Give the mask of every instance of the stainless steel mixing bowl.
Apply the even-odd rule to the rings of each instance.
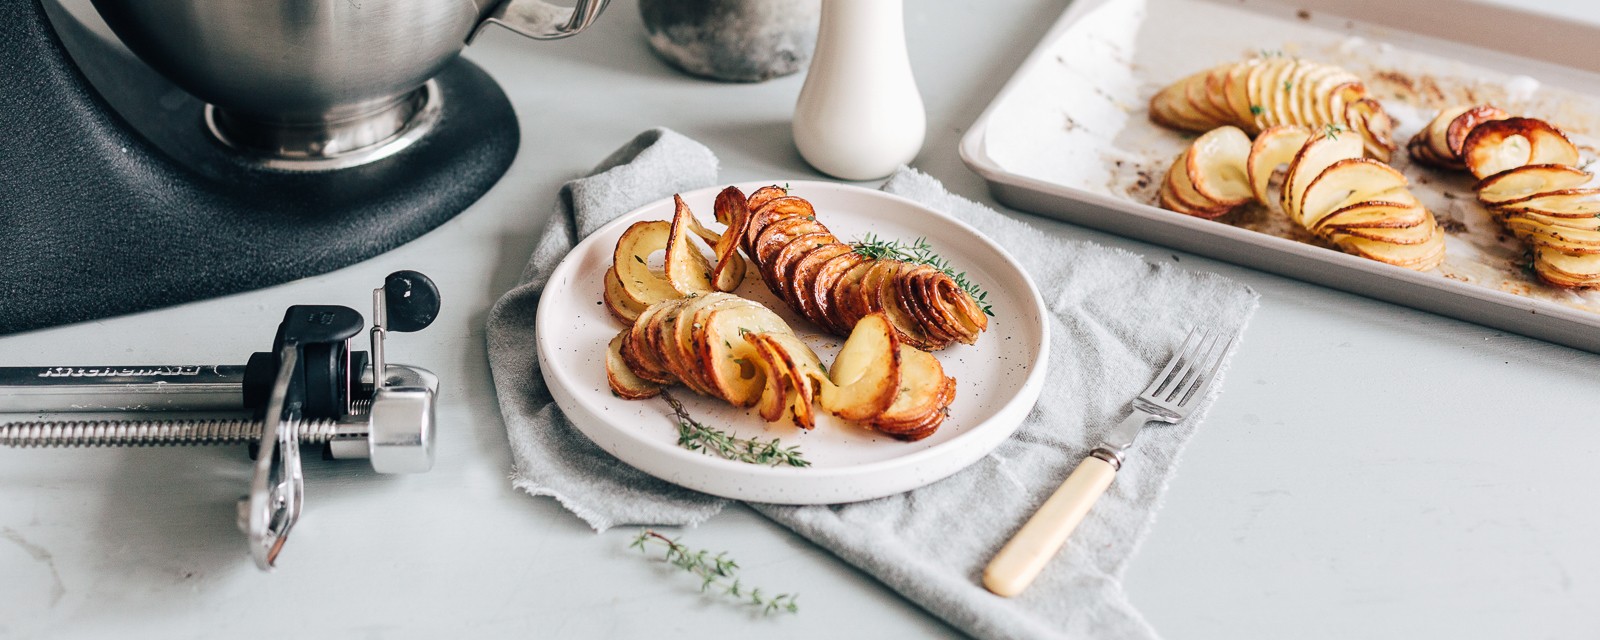
[[[572,36],[593,23],[609,0],[577,0],[573,8],[558,7],[538,0],[92,0],[114,33],[140,58],[177,85],[207,103],[206,124],[219,140],[266,166],[288,170],[329,170],[359,165],[391,155],[420,138],[438,118],[441,97],[429,81],[489,23],[497,23],[536,40]]]

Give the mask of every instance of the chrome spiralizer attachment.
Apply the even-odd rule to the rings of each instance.
[[[304,445],[323,445],[326,458],[365,459],[379,473],[416,473],[430,470],[434,457],[434,419],[438,380],[429,370],[384,362],[383,341],[388,332],[417,332],[432,323],[440,308],[439,291],[421,272],[401,271],[388,275],[384,286],[373,291],[373,326],[370,333],[371,353],[350,350],[349,341],[361,332],[365,321],[357,311],[344,306],[298,305],[289,308],[278,328],[271,351],[254,353],[245,365],[80,366],[0,368],[0,412],[205,412],[241,415],[249,411],[254,417],[221,417],[175,420],[24,421],[0,425],[0,445],[16,447],[83,446],[139,446],[249,444],[253,450],[254,468],[248,494],[239,501],[238,524],[248,537],[251,555],[260,569],[271,570],[299,515],[305,490],[299,452]]]

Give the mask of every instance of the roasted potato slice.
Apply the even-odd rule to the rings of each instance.
[[[865,316],[857,323],[829,370],[829,383],[819,385],[818,399],[823,409],[846,420],[861,421],[873,418],[887,410],[899,393],[900,381],[900,354],[897,334],[882,313]]]
[[[1429,217],[1428,211],[1407,192],[1408,201],[1400,199],[1393,201],[1374,200],[1353,204],[1337,210],[1315,223],[1314,232],[1326,229],[1372,228],[1407,228],[1424,224]]]
[[[1215,207],[1207,208],[1195,207],[1178,197],[1172,184],[1172,177],[1179,167],[1178,162],[1174,164],[1169,170],[1158,192],[1158,205],[1162,208],[1186,215],[1208,219],[1213,219],[1226,214],[1228,209]]]
[[[608,311],[615,318],[629,325],[636,320],[645,307],[636,302],[626,291],[613,268],[608,268],[603,277],[603,301]]]
[[[683,383],[695,392],[703,395],[707,393],[706,389],[687,377],[684,358],[677,341],[677,330],[679,326],[679,319],[693,313],[689,303],[698,303],[703,301],[697,298],[688,298],[679,303],[671,305],[651,318],[651,322],[640,331],[630,332],[631,336],[639,340],[645,349],[652,353],[665,375],[674,381]]]
[[[797,425],[808,430],[815,427],[813,406],[816,400],[817,387],[830,382],[818,356],[797,336],[791,333],[766,333],[767,339],[777,346],[794,378],[792,382],[795,395],[791,400],[793,414]]]
[[[752,212],[763,206],[768,202],[774,199],[788,195],[787,188],[774,185],[769,185],[760,188],[750,194],[747,200],[747,208]]]
[[[786,332],[790,330],[780,318],[759,304],[748,304],[714,310],[703,322],[702,339],[697,341],[700,364],[718,395],[733,404],[748,407],[756,404],[766,383],[763,377],[764,370],[755,363],[761,358],[755,346],[746,337],[752,334]]]
[[[939,283],[951,283],[947,277],[942,277],[939,271],[930,269],[926,272],[922,272],[908,278],[912,287],[919,314],[925,316],[927,322],[936,326],[941,337],[949,339],[948,344],[975,338],[974,334],[956,318],[956,307],[952,307],[941,295]]]
[[[1200,115],[1205,122],[1225,122],[1231,115],[1230,110],[1217,104],[1210,96],[1208,78],[1213,74],[1209,70],[1190,78],[1184,83],[1185,99],[1192,110]]]
[[[893,422],[884,422],[874,427],[890,436],[903,441],[915,441],[931,436],[948,416],[947,408],[955,397],[956,381],[952,378],[945,378],[943,386],[939,390],[938,401],[934,404],[935,408],[921,415],[911,419]]]
[[[923,349],[934,350],[952,341],[928,309],[917,282],[920,277],[932,269],[926,265],[905,265],[896,271],[881,292],[887,299],[883,302],[885,313],[894,325],[899,317],[902,326],[911,327],[918,335],[912,336],[902,333],[902,339]]]
[[[1522,166],[1502,171],[1481,180],[1474,187],[1480,201],[1491,206],[1495,206],[1520,201],[1545,192],[1573,189],[1590,182],[1594,177],[1587,172],[1572,166],[1555,164]]]
[[[777,421],[787,412],[797,426],[807,430],[815,428],[813,378],[822,375],[820,364],[813,352],[790,333],[761,333],[746,336],[757,348],[758,353],[766,363],[768,380],[757,406],[762,416],[770,422]]]
[[[797,376],[793,370],[788,367],[787,360],[777,353],[778,347],[771,341],[764,339],[765,334],[752,334],[746,336],[747,340],[755,346],[762,371],[764,384],[756,406],[759,415],[768,422],[777,422],[791,407],[791,397],[795,392],[794,381]]]
[[[1358,136],[1330,134],[1328,130],[1313,135],[1298,152],[1289,166],[1280,200],[1283,210],[1299,220],[1300,197],[1314,179],[1330,166],[1341,160],[1361,157],[1363,153],[1362,139]]]
[[[642,399],[652,397],[660,393],[661,386],[637,376],[627,365],[621,354],[621,347],[627,334],[625,330],[608,342],[605,363],[608,384],[615,395],[627,399]]]
[[[676,367],[676,374],[681,382],[704,395],[727,398],[721,395],[711,379],[708,369],[710,364],[702,358],[702,348],[699,344],[703,339],[710,315],[722,309],[759,306],[745,299],[727,293],[716,293],[695,298],[684,305],[684,311],[671,323],[672,327],[662,334],[663,341],[671,341],[661,346],[662,351],[668,354],[667,361]]]
[[[754,250],[750,255],[756,263],[761,275],[771,288],[773,275],[770,268],[776,255],[794,239],[805,235],[825,235],[826,231],[813,220],[802,218],[785,218],[774,222],[761,232],[754,246]]]
[[[900,274],[913,269],[909,265],[886,261],[884,268],[870,272],[863,282],[873,301],[868,313],[880,311],[884,313],[898,333],[903,342],[921,348],[936,348],[944,343],[927,333],[933,329],[925,325],[908,306],[909,302],[902,298]]]
[[[1206,131],[1226,124],[1238,127],[1250,135],[1275,126],[1294,124],[1316,128],[1337,123],[1362,136],[1367,155],[1385,161],[1395,146],[1390,137],[1394,123],[1355,75],[1338,67],[1285,56],[1266,56],[1215,67],[1186,77],[1163,88],[1150,101],[1149,118],[1163,126],[1192,131]],[[1164,199],[1189,203],[1174,208],[1194,211],[1209,208],[1169,193]]]
[[[1478,105],[1466,109],[1450,119],[1445,129],[1443,140],[1444,146],[1442,154],[1464,167],[1463,155],[1467,136],[1482,123],[1510,118],[1508,113],[1490,105]]]
[[[1568,218],[1553,217],[1526,210],[1520,210],[1515,213],[1516,217],[1526,218],[1546,225],[1591,230],[1600,230],[1600,218],[1591,217],[1587,218],[1578,217]]]
[[[1230,211],[1231,207],[1214,202],[1198,192],[1191,181],[1187,170],[1192,153],[1192,148],[1183,152],[1170,168],[1165,182],[1170,188],[1170,196],[1182,205],[1183,212],[1209,219],[1219,217]]]
[[[848,272],[869,259],[852,250],[838,255],[827,260],[818,268],[808,295],[827,329],[833,334],[846,334],[852,331],[851,326],[842,319],[834,293],[837,284]]]
[[[815,211],[810,202],[804,199],[790,196],[778,196],[770,199],[759,205],[753,202],[749,203],[752,211],[750,223],[747,227],[744,242],[745,250],[752,258],[756,258],[755,243],[759,236],[765,231],[767,227],[780,221],[792,219],[815,219]]]
[[[1219,206],[1235,207],[1249,201],[1253,195],[1245,167],[1252,144],[1249,136],[1237,127],[1226,126],[1214,129],[1197,138],[1191,145],[1186,164],[1186,171],[1189,181],[1200,195]]]
[[[873,425],[881,429],[886,426],[892,429],[897,426],[922,423],[931,413],[943,410],[949,403],[946,378],[941,365],[935,357],[928,353],[902,344],[900,348],[901,362],[901,378],[899,390],[889,408],[871,420]]]
[[[827,328],[829,327],[825,314],[821,311],[820,302],[816,296],[816,282],[822,268],[830,261],[839,256],[854,253],[852,246],[835,241],[835,242],[817,247],[789,266],[790,272],[786,293],[791,306],[812,322]]]
[[[1592,254],[1574,254],[1566,253],[1550,247],[1537,247],[1535,255],[1535,267],[1539,275],[1553,284],[1576,288],[1593,288],[1600,284],[1600,260],[1596,260]]]
[[[689,208],[679,196],[674,195],[675,213],[670,225],[664,267],[667,281],[671,287],[681,295],[708,293],[715,290],[711,281],[713,266],[692,244],[693,227],[699,225]]]
[[[1428,240],[1419,244],[1400,245],[1363,238],[1350,237],[1341,239],[1340,245],[1356,255],[1393,265],[1418,270],[1426,270],[1437,266],[1444,256],[1444,244],[1442,231],[1438,229],[1436,223],[1429,223],[1432,234]]]
[[[1546,246],[1567,254],[1600,254],[1600,232],[1545,224],[1525,217],[1518,216],[1506,218],[1505,225],[1520,237],[1540,246]]]
[[[867,274],[873,270],[881,261],[871,260],[864,260],[844,272],[834,286],[832,292],[833,303],[839,323],[843,326],[852,326],[861,318],[871,313],[862,306],[867,296],[862,294],[863,282]]]
[[[1410,227],[1341,227],[1330,230],[1329,236],[1337,242],[1344,236],[1374,240],[1396,245],[1413,245],[1426,243],[1432,239],[1438,231],[1433,224],[1420,224]]]
[[[1152,97],[1149,107],[1150,118],[1160,125],[1183,130],[1204,130],[1208,128],[1208,120],[1193,109],[1188,98],[1188,86],[1208,72],[1201,72],[1178,81],[1168,86]]]
[[[1339,209],[1359,202],[1388,200],[1382,196],[1395,192],[1404,193],[1408,182],[1402,174],[1388,165],[1365,157],[1341,159],[1327,167],[1308,184],[1299,198],[1299,208],[1291,212],[1300,224],[1307,228],[1314,228],[1326,216]]]
[[[1391,137],[1394,123],[1391,117],[1375,99],[1364,98],[1349,103],[1346,108],[1346,129],[1360,135],[1366,155],[1380,161],[1389,162],[1392,152],[1396,147]]]
[[[1578,149],[1561,131],[1543,120],[1524,118],[1508,118],[1480,123],[1472,129],[1462,143],[1462,157],[1467,167],[1475,177],[1482,179],[1509,169],[1527,165],[1548,164],[1577,165],[1581,161]]]
[[[1530,211],[1557,218],[1592,218],[1600,214],[1600,189],[1590,188],[1556,190],[1498,205],[1499,209],[1508,213],[1523,211]]]
[[[1582,155],[1561,130],[1543,120],[1507,116],[1505,112],[1488,105],[1444,109],[1407,146],[1417,160],[1449,168],[1464,168],[1480,179],[1474,187],[1480,201],[1490,207],[1492,215],[1519,238],[1533,247],[1533,269],[1540,279],[1560,287],[1589,288],[1600,286],[1600,220],[1600,189],[1587,186],[1593,182],[1593,175],[1578,166]]]
[[[1283,125],[1268,128],[1261,133],[1252,144],[1246,161],[1247,173],[1253,194],[1257,201],[1264,205],[1270,204],[1268,191],[1271,179],[1278,167],[1288,165],[1310,137],[1311,133],[1309,129],[1298,125]]]
[[[1165,175],[1158,196],[1163,207],[1183,214],[1209,219],[1213,219],[1226,214],[1231,208],[1219,206],[1203,197],[1195,191],[1188,179],[1186,169],[1190,152],[1186,149],[1172,164]]]
[[[774,284],[773,292],[783,299],[790,308],[797,310],[795,270],[797,263],[813,252],[828,246],[842,246],[831,233],[822,232],[808,234],[794,238],[780,250],[775,253],[767,264],[763,265],[768,282]]]
[[[621,353],[630,370],[643,379],[659,384],[672,384],[675,380],[666,370],[660,361],[659,354],[652,349],[646,337],[651,330],[655,328],[658,316],[665,311],[681,304],[680,299],[673,299],[658,303],[646,309],[627,331],[627,335],[621,346]]]
[[[682,295],[667,280],[663,274],[659,274],[649,268],[650,257],[657,251],[665,250],[670,240],[672,230],[671,223],[664,221],[641,221],[633,224],[622,234],[614,250],[612,267],[621,284],[633,301],[648,306],[664,300],[677,298]]]
[[[716,258],[712,279],[718,290],[729,292],[734,291],[742,281],[746,272],[746,262],[739,254],[739,247],[750,220],[750,210],[747,199],[739,189],[730,186],[719,193],[714,202],[714,218],[727,227],[718,237],[713,247]]]

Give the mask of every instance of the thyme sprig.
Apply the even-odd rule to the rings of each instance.
[[[924,237],[918,237],[909,246],[897,240],[884,240],[869,232],[861,239],[850,243],[856,253],[868,258],[878,260],[897,260],[916,265],[928,265],[948,276],[977,303],[986,315],[993,316],[992,305],[986,302],[987,292],[967,278],[966,273],[957,271],[946,259],[938,255]]]
[[[786,447],[782,446],[780,439],[775,437],[769,441],[740,438],[728,433],[708,426],[694,419],[679,400],[664,389],[660,395],[671,407],[678,422],[679,438],[677,444],[683,448],[734,461],[771,466],[809,467],[811,462],[805,459],[798,445]]]
[[[650,544],[664,547],[664,561],[701,579],[701,593],[717,593],[759,608],[763,615],[778,613],[798,613],[797,594],[783,593],[776,596],[767,596],[758,588],[746,588],[737,577],[738,564],[724,552],[712,556],[708,550],[692,550],[677,539],[671,538],[653,530],[643,529],[633,540],[630,546],[648,555]]]

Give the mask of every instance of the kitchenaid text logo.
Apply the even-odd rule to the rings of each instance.
[[[175,377],[200,375],[203,366],[164,366],[147,368],[83,367],[50,367],[39,373],[37,377],[44,378],[79,377]]]

